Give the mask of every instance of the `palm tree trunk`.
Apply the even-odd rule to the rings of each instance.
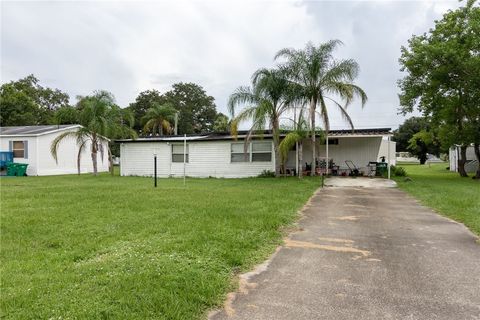
[[[274,147],[275,159],[275,175],[276,177],[280,177],[281,165],[282,165],[281,161],[281,157],[279,147],[279,124],[278,119],[274,119],[272,125],[272,130]]]
[[[315,176],[316,170],[316,144],[315,123],[315,110],[317,102],[316,98],[315,97],[311,99],[310,109],[311,129],[312,152],[311,175],[311,176]]]
[[[477,159],[478,165],[475,177],[475,179],[480,179],[480,145],[479,143],[475,143],[474,146],[474,151]]]
[[[93,134],[92,139],[91,155],[93,167],[93,172],[94,176],[97,176],[98,174],[97,161],[97,143],[96,134]]]
[[[97,160],[97,152],[92,150],[91,154],[93,166],[93,172],[94,176],[97,176],[98,175]]]
[[[467,147],[466,145],[462,145],[460,148],[460,158],[458,161],[458,171],[461,177],[468,177],[468,175],[465,170],[466,158],[466,153]]]
[[[303,141],[299,141],[298,146],[298,159],[299,163],[298,170],[298,176],[301,180],[303,176],[303,163],[302,165],[303,157]]]
[[[280,177],[281,167],[282,166],[281,159],[280,151],[278,146],[278,142],[274,142],[275,161],[275,175],[276,177]]]
[[[114,173],[113,158],[111,151],[109,143],[107,146],[108,148],[109,165],[110,172],[113,177]]]
[[[81,167],[80,169],[81,161],[81,152],[79,151],[77,158],[77,165],[78,175],[82,174],[81,173]]]

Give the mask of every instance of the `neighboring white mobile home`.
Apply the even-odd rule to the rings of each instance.
[[[43,126],[29,126],[7,127],[0,127],[0,151],[6,151],[13,152],[14,156],[14,162],[28,164],[27,175],[35,176],[69,174],[73,174],[78,172],[77,165],[77,159],[79,148],[74,138],[67,138],[60,143],[57,154],[58,156],[58,161],[56,161],[51,154],[50,149],[52,142],[56,137],[65,132],[78,130],[81,126],[79,125],[45,125]],[[90,150],[91,146],[88,143],[81,155],[80,169],[82,173],[93,172],[93,167]],[[103,172],[108,171],[109,165],[108,159],[107,144],[103,144],[104,154],[98,153],[98,172]]]
[[[154,155],[157,155],[157,173],[159,177],[168,177],[183,176],[184,170],[184,151],[186,155],[185,174],[192,177],[215,177],[236,178],[257,176],[265,170],[274,171],[276,161],[273,149],[272,135],[267,132],[260,136],[254,137],[250,143],[245,145],[246,133],[241,133],[236,137],[226,134],[205,134],[185,137],[186,145],[183,136],[170,136],[141,138],[134,140],[117,140],[120,145],[120,171],[122,176],[152,176],[154,171]],[[342,171],[347,169],[345,161],[349,160],[362,170],[367,171],[368,162],[378,162],[383,155],[386,160],[390,159],[390,164],[395,164],[395,142],[390,141],[390,158],[388,154],[388,141],[383,138],[390,135],[390,129],[365,129],[352,131],[348,130],[339,130],[331,131],[329,135],[329,157]],[[303,147],[303,159],[300,166],[303,171],[312,161],[311,141],[305,140]],[[296,151],[292,149],[285,164],[286,169],[297,171],[296,164]],[[317,150],[317,159],[326,159],[326,145],[318,145]]]

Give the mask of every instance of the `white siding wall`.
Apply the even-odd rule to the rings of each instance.
[[[58,164],[50,153],[50,147],[53,141],[57,136],[65,131],[43,135],[38,137],[38,146],[37,161],[39,169],[37,175],[44,175],[73,174],[78,172],[77,165],[77,157],[79,148],[74,138],[67,138],[60,143],[57,154]],[[80,165],[81,173],[86,173],[93,172],[93,166],[91,158],[91,144],[87,144],[81,156],[81,161]],[[99,151],[97,155],[97,164],[98,172],[104,172],[108,171],[108,153],[107,144],[104,144],[104,152],[103,159]]]
[[[120,171],[122,176],[152,176],[154,171],[153,161],[154,157],[153,154],[157,153],[157,172],[158,176],[168,177],[170,173],[170,161],[171,151],[167,143],[154,143],[146,142],[144,143],[122,143],[120,146]]]
[[[27,168],[27,175],[37,175],[38,166],[36,161],[37,147],[36,143],[37,139],[36,137],[23,137],[19,136],[19,137],[14,136],[12,137],[0,137],[0,151],[9,151],[9,141],[28,141],[28,151],[27,158],[14,158],[14,162],[18,163],[22,163],[29,164]]]
[[[378,160],[376,161],[380,161],[380,157],[385,156],[385,161],[388,162],[388,145],[390,142],[390,165],[396,165],[396,142],[392,141],[389,142],[386,138],[382,139],[378,155]]]
[[[231,141],[189,141],[189,163],[186,164],[186,175],[193,177],[216,177],[235,178],[256,176],[264,170],[269,170],[274,171],[273,150],[272,152],[272,162],[243,162],[231,163]],[[178,176],[183,176],[183,163],[171,163],[171,143],[161,142],[134,142],[132,143],[123,143],[120,148],[121,154],[121,175],[126,176],[130,175],[147,176],[153,176],[153,153],[157,152],[157,172],[159,177]]]

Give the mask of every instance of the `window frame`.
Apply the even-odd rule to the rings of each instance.
[[[13,158],[20,158],[25,159],[25,141],[21,140],[13,140],[12,142],[12,146]],[[21,149],[19,148],[16,149],[15,146],[16,143],[20,143],[22,144],[22,148]],[[21,156],[16,156],[15,152],[21,151],[22,152]]]
[[[244,142],[230,142],[230,163],[242,163],[263,162],[267,163],[273,161],[273,146],[271,141],[250,141],[247,146],[246,153],[244,148],[245,144]],[[254,151],[254,144],[268,144],[270,151]],[[269,154],[270,156],[269,160],[254,160],[254,154]],[[233,161],[232,156],[233,154],[242,155],[243,159],[242,161]],[[241,145],[243,150],[242,152],[233,152],[233,145]],[[245,157],[245,153],[247,154]]]
[[[251,162],[251,143],[249,143],[245,153],[245,147],[244,149],[245,143],[243,142],[231,142],[230,145],[230,163],[246,163]],[[242,152],[233,152],[233,145],[240,145],[242,149]],[[233,160],[232,156],[235,154],[236,155],[241,155],[241,161],[233,161]]]
[[[272,142],[268,141],[253,141],[251,144],[251,162],[272,162],[273,157],[272,154],[273,151]],[[268,145],[270,150],[268,151],[253,151],[254,147],[252,147],[256,144],[258,145],[261,144]],[[269,154],[270,156],[269,160],[254,160],[254,156],[255,154],[260,155],[260,154],[263,155]]]
[[[186,150],[185,154],[186,158],[184,162],[183,158],[184,154],[183,149],[184,151],[184,144],[182,143],[175,143],[171,144],[171,162],[174,163],[189,163],[189,145],[187,142],[186,146]],[[182,148],[182,152],[180,153],[174,153],[174,147],[180,147]],[[180,156],[182,157],[182,161],[178,161],[174,160],[174,156]]]

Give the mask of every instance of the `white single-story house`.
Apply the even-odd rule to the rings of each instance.
[[[154,176],[154,155],[157,155],[157,176],[162,177],[177,177],[185,175],[192,177],[215,177],[236,178],[257,176],[265,170],[274,171],[276,161],[273,146],[272,134],[268,132],[253,138],[249,144],[245,145],[246,132],[241,132],[235,137],[227,133],[218,133],[183,136],[170,136],[117,140],[120,145],[120,171],[122,176]],[[340,170],[348,170],[346,161],[351,161],[363,172],[367,173],[369,162],[380,162],[382,156],[393,165],[395,164],[395,142],[385,139],[391,135],[390,128],[379,129],[341,130],[331,130],[328,137],[328,156]],[[310,140],[304,140],[303,147],[302,171],[312,162],[312,150]],[[285,167],[291,171],[296,171],[297,155],[293,149],[289,154]],[[326,144],[319,144],[317,148],[317,161],[326,159]],[[186,163],[184,167],[184,151]],[[281,138],[286,135],[282,133]]]
[[[472,144],[472,146],[467,147],[466,154],[466,158],[467,160],[465,165],[465,169],[467,173],[471,173],[476,172],[479,164],[474,152],[474,148]],[[449,169],[454,172],[458,172],[458,162],[460,158],[460,151],[461,147],[456,145],[449,148]]]
[[[42,125],[40,126],[28,126],[0,127],[0,152],[13,152],[13,161],[17,163],[23,163],[28,164],[27,175],[34,176],[69,174],[78,173],[77,164],[77,159],[79,150],[79,146],[74,138],[67,138],[60,143],[57,154],[58,156],[58,162],[51,156],[50,148],[53,140],[61,134],[68,131],[76,131],[82,126],[78,125]],[[91,146],[88,143],[81,154],[81,161],[80,165],[81,173],[93,172],[93,167],[90,150]],[[105,151],[102,158],[100,151],[98,154],[98,172],[103,172],[108,171],[109,165],[107,147],[106,142],[103,147]]]

